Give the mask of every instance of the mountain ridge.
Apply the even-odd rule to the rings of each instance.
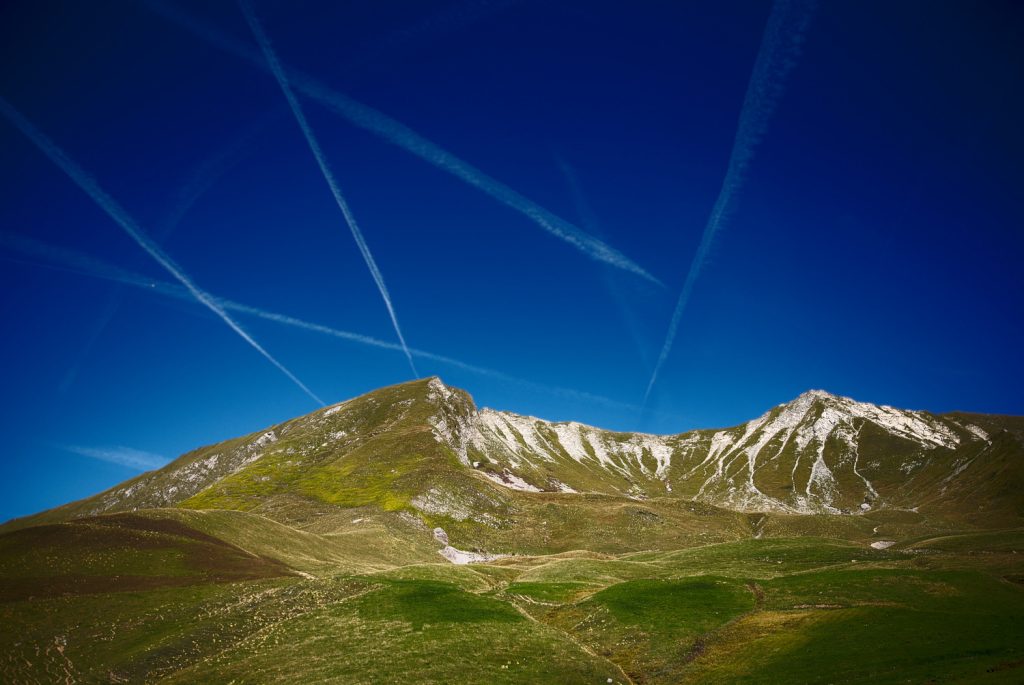
[[[477,406],[470,395],[435,376],[383,388],[274,425],[260,431],[190,451],[158,470],[147,472],[95,496],[3,525],[14,528],[31,522],[167,506],[258,509],[266,505],[258,497],[277,498],[288,483],[300,483],[301,498],[326,494],[326,502],[341,507],[374,504],[388,511],[406,510],[417,516],[451,514],[439,501],[453,499],[452,490],[475,490],[469,500],[504,500],[512,493],[537,493],[608,495],[634,501],[663,498],[697,502],[741,513],[858,515],[875,509],[913,510],[923,506],[939,512],[962,491],[961,482],[986,490],[971,470],[991,466],[994,452],[1013,476],[1010,482],[1020,482],[1018,465],[1010,457],[1024,446],[1024,418],[954,412],[941,415],[865,403],[821,390],[809,390],[751,420],[729,428],[699,429],[664,435],[606,430],[574,421],[553,421]],[[342,484],[356,472],[369,474],[391,460],[430,476],[392,492],[382,473],[369,477],[380,492],[343,494]],[[442,458],[441,476],[433,466],[411,466],[402,460],[412,444],[422,453]],[[1017,517],[1024,508],[1017,497],[1002,506]],[[326,469],[319,484],[310,483],[307,474]],[[352,489],[369,486],[357,478]],[[446,454],[456,462],[442,465]],[[424,443],[428,432],[436,444]]]

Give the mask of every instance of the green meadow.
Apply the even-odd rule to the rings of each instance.
[[[4,682],[389,682],[725,683],[1020,682],[1024,675],[1024,535],[1019,531],[953,534],[919,539],[885,550],[827,538],[744,539],[671,551],[508,556],[488,564],[452,565],[440,557],[386,561],[376,552],[359,559],[356,545],[300,531],[274,537],[292,542],[252,549],[252,539],[267,539],[267,521],[246,513],[150,511],[27,528],[0,535],[0,679]]]

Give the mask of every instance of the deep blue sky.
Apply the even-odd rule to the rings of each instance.
[[[598,395],[623,405],[639,405],[671,313],[726,170],[744,95],[771,6],[765,2],[355,1],[332,3],[257,0],[254,5],[281,59],[404,124],[558,216],[587,229],[664,281],[665,289],[590,259],[481,192],[303,98],[304,108],[380,266],[409,345],[534,383]],[[417,359],[418,370],[470,391],[480,405],[622,429],[664,432],[739,423],[811,387],[908,408],[1023,413],[1024,173],[1024,89],[1024,7],[1016,3],[858,2],[819,6],[729,219],[715,241],[647,411],[577,398]],[[270,74],[216,49],[137,2],[13,2],[0,9],[0,94],[94,176],[204,289],[218,296],[394,343],[387,312],[279,88]],[[129,447],[169,459],[193,447],[251,431],[317,408],[305,394],[208,311],[192,303],[46,266],[60,262],[11,247],[14,234],[164,281],[169,276],[6,119],[0,120],[0,304],[5,478],[0,479],[0,520],[92,494],[138,472],[83,453]],[[328,403],[411,378],[403,355],[239,315],[253,337]],[[179,8],[257,49],[237,5],[178,1]],[[168,235],[167,218],[190,196],[194,200]]]

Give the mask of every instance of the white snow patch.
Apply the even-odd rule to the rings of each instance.
[[[848,398],[831,396],[831,401],[839,410],[853,418],[860,418],[868,420],[903,438],[914,441],[928,448],[940,447],[953,448],[959,443],[959,439],[954,432],[942,423],[920,412],[901,410],[889,406],[857,402]]]
[[[588,444],[592,450],[600,464],[623,471],[622,465],[614,459],[612,454],[608,450],[602,439],[603,433],[600,429],[596,429],[574,422],[568,424],[575,428],[583,444],[584,453]]]
[[[490,561],[508,556],[507,554],[493,554],[463,551],[449,545],[447,545],[438,552],[452,563],[458,565],[463,565],[477,563],[485,563]]]
[[[434,539],[444,546],[438,552],[452,563],[458,565],[462,565],[474,563],[481,563],[508,556],[504,554],[492,554],[475,552],[471,552],[460,550],[450,545],[448,536],[445,530],[440,527],[435,527],[432,532]]]
[[[825,509],[833,513],[839,512],[832,504],[837,493],[836,482],[833,474],[824,460],[824,444],[819,447],[819,453],[812,467],[805,491],[809,501],[813,496],[812,486],[818,491],[818,498]]]
[[[555,448],[537,431],[536,424],[541,420],[515,414],[484,409],[477,416],[477,438],[480,442],[476,445],[485,451],[493,451],[493,446],[487,444],[484,435],[492,437],[506,450],[510,461],[515,457],[532,464],[534,459],[538,458],[549,462],[555,461]]]
[[[711,444],[708,455],[708,460],[713,459],[721,452],[732,446],[734,439],[732,435],[726,432],[716,432],[712,437]]]
[[[659,478],[663,478],[671,464],[673,449],[664,437],[645,434],[633,434],[626,442],[619,442],[609,441],[609,446],[626,456],[630,456],[642,472],[647,474],[648,470],[643,460],[645,454],[649,454],[654,460],[656,464],[654,475]],[[588,436],[590,444],[595,445],[596,438]]]
[[[505,487],[516,490],[530,492],[542,492],[542,490],[534,486],[523,479],[507,471],[499,474],[483,471],[481,473],[490,480]]]
[[[871,547],[878,550],[883,550],[888,548],[896,544],[896,541],[886,540],[880,540],[870,544]]]
[[[990,442],[989,434],[979,427],[974,425],[968,424],[970,425],[965,426],[966,430],[967,430],[983,441]]]
[[[689,475],[693,473],[699,468],[717,457],[715,472],[705,480],[698,492],[698,496],[702,494],[706,487],[716,480],[721,480],[723,474],[724,464],[724,458],[728,453],[728,448],[732,446],[734,442],[734,438],[728,433],[723,431],[715,433],[712,437],[711,445],[707,456],[703,462],[692,470]]]
[[[603,452],[598,453],[595,449],[595,458],[591,456],[584,447],[580,424],[569,422],[571,423],[554,424],[552,428],[556,434],[561,445],[568,455],[577,462],[590,461],[596,458],[602,465],[607,461],[607,454]]]

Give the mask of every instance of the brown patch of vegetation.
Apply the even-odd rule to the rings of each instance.
[[[112,516],[93,517],[17,530],[0,537],[0,603],[32,598],[142,590],[216,582],[228,582],[295,575],[293,571],[279,561],[250,553],[236,546],[172,520],[150,518],[133,514],[120,514]]]

